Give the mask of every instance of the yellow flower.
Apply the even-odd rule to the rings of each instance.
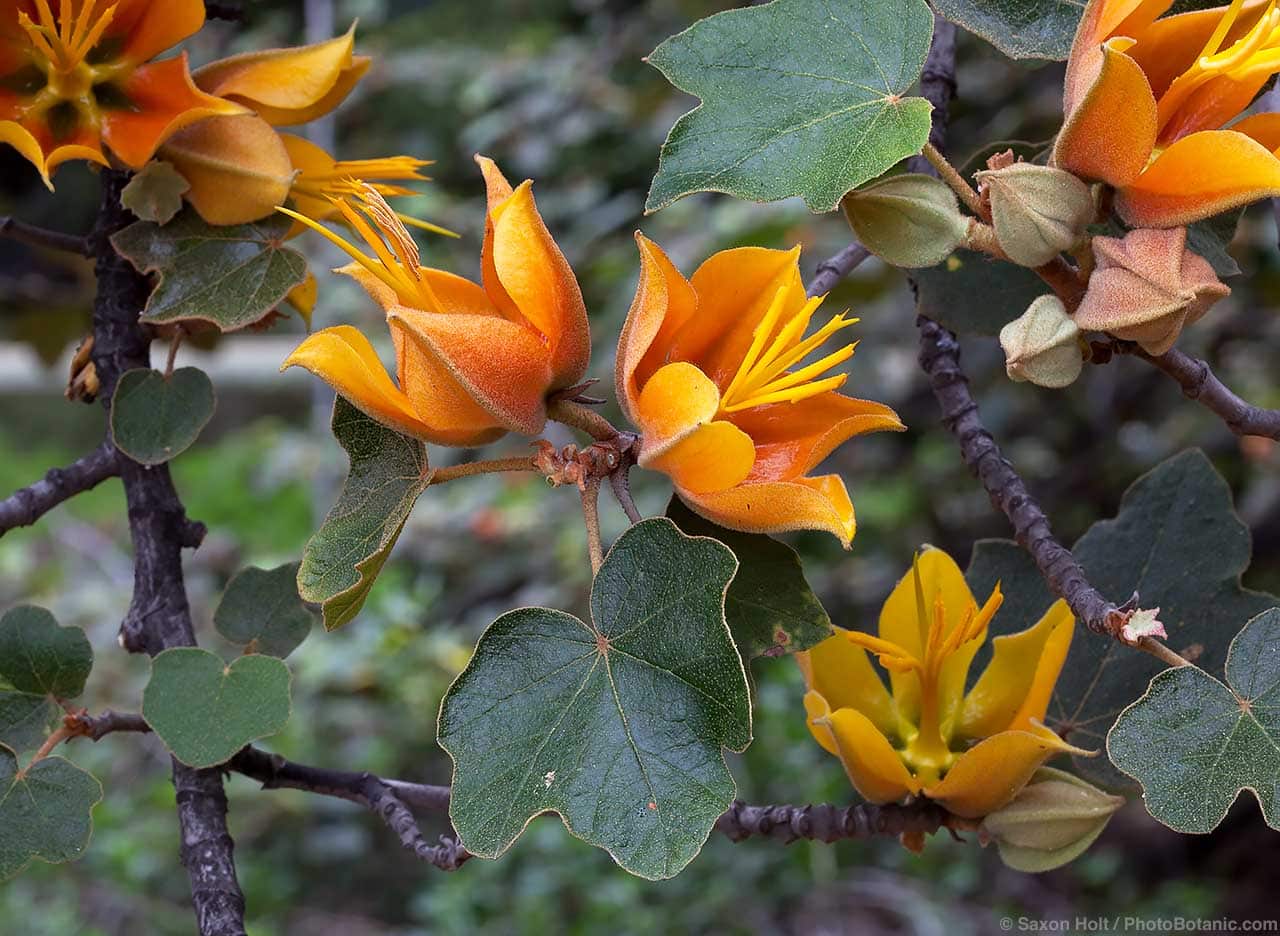
[[[840,444],[860,433],[905,428],[890,407],[838,394],[848,375],[830,372],[854,354],[853,343],[804,366],[829,338],[858,321],[840,314],[804,337],[823,297],[807,298],[798,267],[798,252],[749,247],[717,252],[686,280],[657,245],[637,234],[642,263],[639,285],[617,349],[616,388],[625,415],[643,433],[638,464],[670,475],[680,496],[694,511],[723,526],[752,533],[809,529],[829,531],[847,547],[855,532],[853,504],[839,475],[808,475]]]
[[[590,341],[586,313],[576,278],[538,213],[528,181],[513,189],[492,161],[477,157],[486,181],[489,203],[481,261],[482,286],[445,271],[421,267],[417,247],[404,225],[373,186],[365,186],[355,200],[335,197],[330,207],[368,243],[372,256],[312,219],[286,208],[280,211],[323,234],[356,261],[340,271],[356,279],[385,310],[398,362],[398,385],[385,373],[369,340],[352,326],[329,327],[307,338],[283,365],[308,368],[373,419],[401,432],[443,445],[470,446],[490,441],[509,431],[536,436],[545,425],[547,396],[580,382],[589,361]]]
[[[858,631],[843,631],[797,657],[809,688],[804,701],[810,730],[822,747],[840,759],[857,791],[870,802],[883,804],[922,794],[966,819],[982,817],[1011,801],[1045,760],[1061,752],[1087,753],[1066,743],[1041,722],[1070,645],[1074,620],[1065,602],[1057,601],[1035,625],[1020,633],[994,638],[992,661],[967,694],[965,686],[970,665],[1003,598],[998,587],[982,607],[978,606],[955,562],[943,551],[926,547],[886,601],[880,616],[878,638]],[[869,650],[889,672],[891,687],[888,691],[869,660]]]
[[[1280,72],[1280,10],[1272,0],[1234,0],[1224,7],[1163,17],[1174,0],[1091,0],[1083,15],[1068,62],[1064,99],[1065,123],[1054,148],[1054,164],[1083,177],[1106,182],[1117,188],[1116,209],[1134,227],[1177,227],[1280,192],[1280,114],[1257,115],[1229,126],[1248,106],[1274,73]]]

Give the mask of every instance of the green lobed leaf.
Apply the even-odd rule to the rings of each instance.
[[[789,546],[769,536],[727,530],[689,510],[679,498],[673,497],[667,509],[667,515],[686,535],[712,538],[728,547],[738,560],[738,570],[725,595],[725,618],[744,661],[807,650],[833,634],[831,620],[805,578],[798,554]]]
[[[23,692],[0,686],[0,744],[19,752],[38,748],[59,723],[63,712],[54,700],[47,695]]]
[[[1280,663],[1280,608],[1273,608],[1252,619],[1232,641],[1225,665],[1225,684],[1195,665],[1166,670],[1153,678],[1146,693],[1123,712],[1108,735],[1107,750],[1115,765],[1142,784],[1144,802],[1152,816],[1180,833],[1208,833],[1218,825],[1243,789],[1250,790],[1258,801],[1268,825],[1280,830]]]
[[[1142,608],[1159,608],[1171,648],[1180,651],[1198,644],[1202,649],[1198,662],[1212,672],[1224,664],[1229,636],[1244,622],[1280,602],[1271,595],[1242,589],[1239,578],[1250,561],[1250,534],[1235,514],[1228,486],[1202,452],[1193,449],[1170,458],[1136,481],[1124,495],[1117,518],[1096,522],[1072,550],[1090,582],[1106,597],[1120,604],[1138,591]],[[1084,748],[1101,750],[1110,726],[1162,666],[1155,658],[1078,628],[1045,721],[1067,740]],[[1035,622],[1054,599],[1026,552],[1010,541],[989,540],[976,544],[967,577],[976,594],[986,595],[999,579],[1007,599],[993,622],[993,634],[1020,630]],[[1132,785],[1102,757],[1076,759],[1077,773],[1102,786],[1119,787]]]
[[[1187,247],[1208,261],[1219,277],[1229,277],[1239,275],[1242,271],[1235,259],[1229,252],[1228,248],[1234,238],[1243,212],[1242,208],[1228,211],[1188,226]]]
[[[292,288],[305,280],[307,263],[301,252],[282,246],[292,222],[279,214],[251,224],[222,227],[208,225],[190,206],[163,227],[147,221],[138,221],[112,237],[112,246],[142,274],[159,274],[159,280],[149,299],[141,320],[154,324],[196,320],[211,322],[225,333],[256,324],[281,303]]]
[[[46,757],[32,765],[20,776],[15,752],[0,744],[0,845],[0,882],[16,875],[35,858],[55,865],[81,857],[92,835],[92,809],[102,798],[102,786],[95,777],[61,757]]]
[[[242,570],[230,581],[214,615],[214,626],[226,640],[239,645],[250,646],[257,652],[283,659],[306,639],[314,622],[315,614],[302,600],[298,592],[297,579],[300,563],[291,563],[269,570],[252,567]]]
[[[563,612],[534,608],[506,613],[485,630],[472,660],[447,693],[441,707],[438,740],[455,764],[450,813],[462,841],[474,854],[493,858],[505,852],[532,818],[548,810],[558,813],[573,834],[608,851],[624,869],[651,880],[673,877],[697,854],[736,792],[721,749],[744,750],[751,740],[751,716],[745,670],[725,622],[724,597],[737,566],[731,551],[711,539],[685,537],[669,519],[651,518],[633,526],[619,538],[602,564],[591,591],[591,624]]]
[[[923,0],[898,0],[890,5],[879,0],[776,0],[764,5],[723,12],[700,21],[659,45],[648,59],[675,87],[701,98],[702,104],[676,121],[665,143],[645,209],[651,213],[694,191],[715,191],[762,202],[800,195],[813,211],[832,211],[846,192],[876,177],[907,156],[920,152],[930,132],[931,106],[924,98],[904,96],[919,78],[932,36],[933,16]]]
[[[0,619],[0,681],[21,692],[71,699],[81,694],[93,665],[93,651],[83,630],[77,627],[60,627],[51,613],[40,607],[20,606],[9,610]]]
[[[431,482],[425,446],[419,441],[382,426],[341,397],[336,398],[332,423],[333,433],[350,458],[350,470],[339,499],[305,548],[296,583],[302,599],[321,605],[325,628],[333,631],[356,617],[400,534],[416,500]]]
[[[131,370],[122,375],[116,386],[111,407],[111,429],[114,445],[132,459],[144,465],[157,465],[169,461],[190,447],[213,416],[216,404],[212,382],[202,370],[192,367],[176,369],[168,379],[159,371],[147,369]]]
[[[190,183],[169,162],[154,160],[135,174],[121,192],[121,204],[140,219],[163,226],[173,219],[183,208],[183,195],[190,190]]]
[[[918,302],[918,312],[940,323],[958,334],[996,336],[1003,326],[1019,317],[1039,297],[1052,291],[1032,270],[1008,262],[991,259],[983,254],[961,249],[938,266],[912,271]]]
[[[194,768],[206,768],[225,762],[248,743],[281,731],[290,716],[290,675],[285,663],[274,657],[257,654],[239,657],[228,666],[218,655],[192,646],[167,649],[153,658],[151,676],[143,695],[142,717],[178,760]]]

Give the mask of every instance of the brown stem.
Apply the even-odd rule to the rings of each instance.
[[[548,417],[552,420],[569,426],[587,434],[597,441],[611,441],[621,433],[607,419],[587,406],[570,400],[557,400],[548,407]]]
[[[1069,314],[1073,314],[1079,307],[1087,288],[1087,282],[1081,278],[1078,272],[1059,255],[1050,262],[1033,270],[1041,279],[1052,288],[1062,301]]]
[[[185,335],[185,329],[181,326],[177,326],[174,330],[169,347],[164,374],[166,381],[173,376],[177,355]]]
[[[751,837],[764,837],[786,844],[799,840],[814,840],[828,843],[840,840],[891,836],[932,834],[942,828],[951,828],[960,821],[935,804],[921,800],[907,805],[875,805],[862,803],[845,807],[824,804],[799,806],[785,805],[750,806],[738,800],[716,821],[715,829],[736,843]]]
[[[471,462],[436,469],[431,476],[431,485],[440,485],[456,479],[494,473],[538,470],[533,463],[532,455]]]
[[[955,192],[969,209],[979,217],[985,217],[986,213],[978,193],[960,174],[933,143],[927,141],[921,153],[937,172],[939,177]]]
[[[599,514],[599,496],[601,480],[595,476],[584,480],[580,487],[583,514],[586,528],[588,547],[593,575],[599,572],[604,556]]]
[[[824,295],[870,256],[870,252],[859,243],[853,242],[838,253],[819,264],[807,288],[807,295],[811,297]]]
[[[1191,665],[1191,662],[1154,638],[1148,637],[1143,637],[1133,646],[1159,659],[1167,665],[1174,668]]]
[[[60,743],[76,735],[76,730],[64,724],[51,733],[33,755],[27,766],[20,770],[17,775],[16,780],[21,780],[32,766],[49,755]]]
[[[42,480],[20,490],[0,501],[0,536],[15,528],[32,525],[50,510],[74,496],[89,490],[106,480],[120,475],[120,458],[110,440],[106,440],[97,449],[65,468],[52,468]]]
[[[0,217],[0,236],[15,240],[31,245],[70,253],[84,257],[92,256],[89,238],[49,230],[28,224],[8,216]]]

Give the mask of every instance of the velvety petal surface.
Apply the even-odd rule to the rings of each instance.
[[[1053,755],[1065,752],[1084,754],[1088,753],[1068,744],[1046,729],[1035,731],[1006,731],[987,738],[963,753],[942,779],[924,790],[924,794],[961,817],[980,818],[1000,808],[1013,799],[1040,766]]]
[[[701,496],[681,491],[682,498],[691,509],[721,526],[746,532],[777,533],[806,529],[825,531],[835,535],[847,549],[857,529],[852,503],[842,479],[837,474],[788,481],[745,483],[725,491]]]
[[[1147,163],[1156,139],[1157,123],[1156,101],[1140,67],[1129,56],[1113,47],[1120,41],[1114,40],[1101,48],[1095,76],[1080,76],[1088,85],[1073,109],[1069,109],[1055,145],[1053,159],[1055,165],[1087,179],[1101,180],[1116,186],[1123,186],[1135,179]]]
[[[293,175],[292,163],[280,137],[272,127],[255,115],[213,118],[196,124],[170,138],[162,149],[162,155],[187,179],[191,187],[185,196],[208,224],[231,225],[257,220],[268,215],[288,197]]]

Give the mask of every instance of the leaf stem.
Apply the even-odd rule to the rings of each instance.
[[[174,330],[168,353],[164,375],[166,382],[172,378],[175,367],[177,355],[185,335],[185,329],[181,326],[177,326]]]
[[[607,419],[588,407],[570,400],[565,399],[553,402],[548,409],[548,417],[552,420],[574,428],[590,436],[597,441],[611,441],[621,434]]]
[[[955,192],[969,209],[977,216],[985,219],[987,215],[978,194],[938,149],[933,143],[927,141],[921,153],[938,173],[940,178]]]
[[[598,502],[601,482],[599,478],[589,478],[580,487],[583,512],[586,527],[589,552],[593,575],[597,574],[603,562],[604,553],[601,533]]]
[[[41,746],[35,753],[29,763],[19,771],[17,779],[21,779],[36,763],[45,758],[62,742],[80,733],[75,729],[64,724],[49,735]]]
[[[456,479],[494,473],[536,470],[531,455],[507,458],[469,462],[438,469],[431,475],[431,486],[443,484]]]
[[[1156,639],[1144,636],[1133,646],[1159,659],[1171,667],[1175,668],[1192,665],[1191,662]]]

